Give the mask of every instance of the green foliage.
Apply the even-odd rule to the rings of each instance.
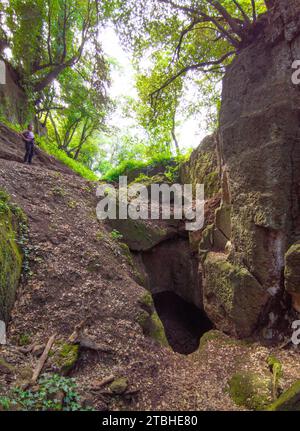
[[[266,408],[267,411],[300,411],[300,401],[299,403],[300,396],[299,398],[300,390],[300,380],[297,380],[286,391],[281,394],[279,398]]]
[[[271,355],[268,359],[267,362],[270,369],[273,375],[272,388],[273,399],[275,400],[277,398],[280,380],[283,374],[282,364],[281,363],[275,356]]]
[[[201,113],[203,106],[207,108],[207,121],[210,127],[216,126],[220,104],[221,80],[226,67],[234,57],[235,53],[253,41],[253,25],[259,15],[267,10],[264,0],[255,0],[255,12],[251,0],[239,0],[238,4],[230,0],[220,0],[216,2],[205,0],[183,0],[179,1],[165,0],[125,0],[121,9],[112,11],[125,46],[130,45],[134,52],[139,100],[134,106],[140,123],[147,131],[154,142],[155,148],[170,147],[173,141],[176,146],[176,128],[179,124],[178,117],[182,120]]]
[[[49,154],[53,156],[58,160],[75,172],[84,178],[95,182],[98,178],[96,174],[88,168],[81,163],[71,158],[62,150],[57,147],[55,143],[50,143],[44,138],[39,138],[39,147]]]
[[[24,390],[17,387],[12,389],[8,396],[0,398],[0,404],[5,410],[9,410],[13,409],[27,411],[77,411],[88,410],[82,407],[75,380],[70,378],[63,377],[56,374],[44,374],[39,380],[37,388],[35,389]],[[63,394],[62,398],[59,394]]]
[[[158,157],[167,159],[182,152],[176,134],[181,123],[191,118],[201,118],[205,115],[209,128],[216,128],[220,104],[221,81],[225,70],[237,53],[253,42],[260,28],[256,23],[259,15],[266,11],[265,0],[240,0],[236,2],[229,0],[210,1],[206,0],[113,0],[94,1],[70,0],[14,0],[0,3],[0,42],[5,41],[10,47],[10,57],[4,50],[3,55],[15,68],[41,123],[47,127],[49,140],[41,143],[41,147],[87,179],[97,179],[91,170],[98,172],[113,182],[121,174],[152,163]],[[113,22],[125,46],[132,50],[136,77],[137,101],[127,96],[113,104],[106,95],[110,82],[110,70],[118,62],[114,59],[107,59],[103,53],[100,41],[100,29]],[[124,117],[132,118],[135,130],[107,129],[106,122],[109,111],[120,106]],[[170,172],[170,181],[177,174]]]
[[[30,344],[31,340],[31,336],[28,334],[20,334],[19,338],[18,339],[18,345],[21,346],[26,346]]]
[[[111,238],[118,241],[123,239],[123,235],[118,231],[114,229],[110,234]]]
[[[11,401],[8,397],[4,396],[1,396],[0,399],[0,410],[9,410],[11,405]]]
[[[188,154],[184,155],[184,154],[173,157],[167,154],[163,153],[157,153],[147,160],[144,161],[133,159],[121,162],[118,166],[112,168],[106,173],[102,179],[105,181],[117,182],[120,176],[127,175],[132,172],[138,170],[146,168],[154,168],[159,165],[166,167],[166,176],[170,176],[170,179],[175,178],[178,172],[179,167],[180,163],[184,162],[187,158]],[[170,162],[174,162],[178,165],[169,167]]]
[[[18,0],[2,3],[0,15],[1,36],[0,41],[5,40],[10,48],[10,55],[3,54],[16,70],[20,79],[20,83],[26,91],[37,118],[48,129],[50,141],[72,158],[91,168],[94,159],[98,152],[98,145],[94,142],[98,132],[104,127],[105,118],[111,106],[107,94],[109,83],[109,64],[103,54],[99,36],[100,26],[106,22],[107,9],[102,8],[100,3],[94,1],[68,0],[50,0],[44,1]]]

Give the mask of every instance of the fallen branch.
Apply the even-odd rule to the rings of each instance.
[[[100,382],[93,385],[92,389],[96,391],[99,390],[105,386],[111,383],[115,380],[115,377],[112,375],[105,378],[101,381]]]
[[[97,351],[97,352],[110,353],[113,351],[110,346],[99,344],[95,342],[89,338],[85,336],[82,335],[77,339],[76,344],[79,344],[80,348]]]
[[[45,348],[43,353],[38,362],[33,374],[30,384],[33,385],[36,383],[43,368],[46,361],[47,361],[49,353],[53,344],[55,340],[56,334],[52,336],[51,336]]]

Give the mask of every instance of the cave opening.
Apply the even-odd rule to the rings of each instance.
[[[200,340],[203,334],[213,328],[213,324],[209,319],[204,311],[201,310],[193,304],[189,303],[172,291],[166,291],[154,294],[153,293],[153,298],[156,310],[161,320],[164,327],[166,336],[171,348],[176,352],[185,355],[191,354],[198,349]]]

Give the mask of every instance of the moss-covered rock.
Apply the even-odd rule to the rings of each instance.
[[[209,317],[214,323],[218,329],[240,337],[246,337],[251,335],[255,328],[266,298],[262,293],[262,287],[246,268],[235,265],[228,261],[228,257],[222,253],[209,252],[205,260],[204,265],[205,281],[203,290],[204,296],[204,304],[205,310]]]
[[[113,393],[117,395],[121,395],[125,393],[128,387],[128,379],[124,377],[121,377],[116,379],[111,383],[110,388]]]
[[[24,222],[23,215],[19,209],[11,204],[7,195],[0,191],[0,320],[7,322],[9,318],[10,312],[13,306],[18,285],[22,269],[22,264],[23,258],[21,248],[18,243],[20,231],[20,224]]]
[[[151,337],[162,345],[168,347],[169,345],[165,332],[164,327],[155,309],[153,301],[151,294],[148,291],[139,301],[142,309],[137,318],[137,322],[142,328],[145,335]]]
[[[51,359],[51,364],[61,373],[66,375],[71,371],[76,364],[79,358],[79,345],[66,343],[62,341],[57,341],[51,350],[49,355]]]
[[[120,220],[120,219],[108,221],[110,227],[116,230],[122,234],[122,241],[127,244],[131,251],[146,251],[151,249],[156,245],[174,235],[174,227],[167,228],[163,228],[149,223],[143,220],[134,220],[130,219],[124,220]]]
[[[150,314],[152,314],[155,310],[154,304],[152,296],[150,292],[146,292],[139,300],[139,302],[144,310],[148,312]]]
[[[269,406],[265,410],[272,411],[300,411],[300,380],[298,380],[287,390],[274,402]]]
[[[272,387],[270,378],[265,376],[261,376],[257,374],[249,372],[243,373],[238,373],[232,376],[229,382],[229,392],[230,396],[233,400],[238,406],[243,406],[251,410],[264,410],[269,403],[272,398],[271,387]]]

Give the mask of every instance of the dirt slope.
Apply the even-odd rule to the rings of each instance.
[[[0,382],[5,388],[27,379],[38,358],[18,347],[20,338],[25,336],[35,345],[43,345],[52,334],[56,333],[56,339],[66,342],[80,322],[85,321],[83,332],[86,339],[109,348],[111,352],[96,352],[90,349],[83,349],[71,375],[76,378],[82,394],[98,409],[194,410],[238,410],[226,391],[227,381],[234,372],[250,368],[264,374],[268,372],[266,360],[270,352],[267,348],[233,342],[210,341],[199,353],[187,357],[176,354],[145,335],[137,321],[141,309],[140,300],[146,291],[134,281],[134,270],[120,245],[110,237],[104,226],[97,221],[95,213],[96,204],[95,185],[79,177],[49,157],[41,153],[32,166],[22,164],[22,143],[14,133],[0,126],[0,189],[5,189],[28,216],[30,247],[29,263],[31,274],[22,281],[9,328],[8,345],[0,349],[0,357],[16,368],[12,371],[0,370]],[[113,397],[92,391],[94,383],[112,374],[129,378],[129,390],[138,391],[134,395],[123,397]],[[279,355],[285,365],[285,386],[296,378],[298,358],[294,352],[282,351]],[[50,361],[44,370],[57,371]]]

